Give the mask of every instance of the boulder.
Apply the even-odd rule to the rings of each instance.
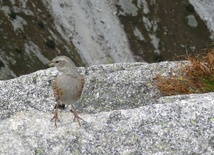
[[[24,155],[47,154],[72,154],[76,155],[97,154],[120,154],[125,155],[132,154],[136,155],[145,154],[214,154],[214,93],[167,96],[163,97],[154,84],[156,74],[160,74],[167,75],[186,62],[162,62],[153,64],[143,63],[123,63],[104,65],[91,66],[87,68],[79,68],[80,72],[85,75],[85,87],[81,99],[76,105],[79,114],[83,119],[81,128],[77,122],[73,122],[73,115],[69,110],[69,106],[59,111],[59,117],[60,121],[55,128],[54,123],[50,121],[53,116],[55,101],[53,91],[53,80],[57,72],[55,68],[42,70],[10,80],[0,82],[0,139],[1,143],[0,148],[0,154],[20,154]]]

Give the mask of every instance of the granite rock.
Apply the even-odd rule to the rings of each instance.
[[[81,117],[85,120],[80,128],[77,122],[73,122],[73,117],[67,106],[65,110],[60,110],[59,115],[60,121],[56,129],[53,122],[50,121],[53,116],[55,101],[53,93],[53,79],[57,72],[55,68],[51,68],[46,70],[42,70],[10,80],[4,81],[0,81],[0,131],[1,137],[0,154],[18,154],[27,155],[36,154],[40,155],[53,154],[72,154],[76,155],[81,154],[119,154],[123,155],[134,154],[134,155],[147,154],[214,154],[214,93],[199,94],[181,95],[166,97],[161,96],[161,94],[153,84],[156,74],[170,75],[172,71],[176,69],[185,62],[163,62],[154,64],[140,63],[128,63],[105,65],[92,66],[87,68],[78,68],[84,74],[86,82],[84,92],[79,102],[76,106]]]

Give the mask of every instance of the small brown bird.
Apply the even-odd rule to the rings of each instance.
[[[62,106],[71,104],[71,111],[74,115],[74,121],[77,119],[78,124],[81,126],[80,121],[84,119],[80,118],[74,105],[73,104],[77,102],[80,98],[83,90],[84,84],[84,80],[83,76],[79,74],[75,65],[71,59],[65,56],[57,56],[57,57],[53,59],[49,65],[50,66],[54,66],[57,68],[59,72],[54,81],[54,93],[56,100],[55,111],[54,116],[51,120],[51,122],[54,118],[55,122],[55,126],[57,126],[57,121],[59,121],[58,116],[58,110],[59,106]]]

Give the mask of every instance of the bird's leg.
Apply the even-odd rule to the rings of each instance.
[[[57,128],[57,123],[55,122],[59,121],[58,116],[58,108],[59,106],[58,101],[55,106],[55,110],[53,118],[51,120],[52,122],[54,118],[55,125]]]
[[[81,120],[85,121],[80,117],[79,117],[78,113],[75,107],[72,105],[71,108],[70,112],[71,111],[73,113],[74,117],[74,122],[76,119],[80,127],[81,125],[80,120]]]

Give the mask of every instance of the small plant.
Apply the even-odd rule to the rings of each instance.
[[[4,63],[0,60],[0,68],[3,67],[5,67]]]
[[[9,11],[11,12],[7,15],[9,15],[11,19],[16,19],[16,13],[12,10]]]
[[[154,62],[159,62],[164,61],[164,58],[160,55],[158,54],[154,56]]]
[[[164,77],[160,75],[157,75],[157,80],[156,85],[159,89],[164,95],[175,95],[180,94],[201,93],[210,92],[214,91],[214,49],[212,49],[205,51],[208,53],[204,56],[200,55],[192,57],[187,58],[190,62],[190,63],[184,66],[179,69],[179,74],[171,75],[168,77]]]
[[[15,51],[19,54],[23,53],[21,52],[23,51],[19,48],[15,48]]]
[[[190,4],[186,5],[186,10],[190,12],[191,13],[195,12],[194,6],[193,5],[189,3]]]
[[[45,29],[45,26],[43,22],[44,21],[39,20],[37,23],[38,26],[43,29],[44,27]]]
[[[47,47],[54,49],[55,49],[55,44],[54,40],[50,39],[49,39],[45,41],[47,42],[46,43]]]

